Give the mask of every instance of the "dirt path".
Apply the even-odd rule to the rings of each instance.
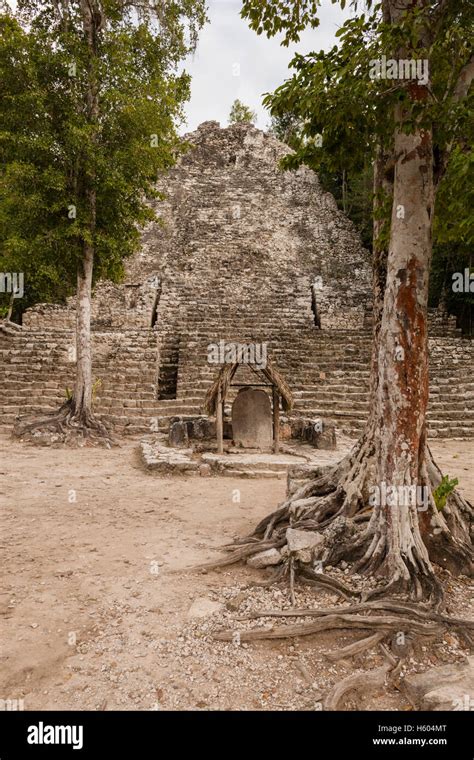
[[[188,609],[196,599],[205,597],[212,602],[227,600],[226,614],[234,614],[240,604],[245,608],[245,590],[251,581],[262,581],[262,574],[242,566],[219,572],[176,574],[170,572],[213,558],[216,547],[247,531],[285,497],[285,481],[220,478],[163,479],[147,475],[139,468],[135,441],[126,441],[121,449],[108,451],[39,449],[12,443],[4,436],[0,438],[0,500],[2,504],[3,586],[0,600],[2,649],[0,698],[24,699],[25,709],[319,709],[320,692],[354,667],[351,663],[332,665],[324,658],[324,651],[352,638],[320,635],[309,640],[236,646],[210,643],[206,635],[207,618],[188,620]],[[473,443],[440,440],[431,447],[447,474],[459,477],[462,492],[474,499]],[[459,641],[447,641],[440,651],[428,653],[432,662],[450,662],[463,655]],[[282,589],[252,591],[254,601],[264,603],[285,593]],[[360,655],[360,667],[372,667],[379,655]],[[402,706],[401,697],[384,696],[386,707]],[[304,667],[311,671],[314,685],[303,675]],[[300,591],[301,601],[308,592]]]

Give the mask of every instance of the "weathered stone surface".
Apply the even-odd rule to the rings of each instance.
[[[258,389],[244,388],[237,395],[232,408],[232,420],[233,438],[235,445],[250,448],[269,448],[272,444],[272,415],[271,404],[268,394]]]
[[[320,418],[316,419],[302,418],[292,420],[292,431],[293,437],[306,441],[315,447],[315,448],[329,450],[336,448],[336,439],[335,424],[326,420]]]
[[[102,383],[95,396],[94,412],[118,433],[166,432],[170,419],[178,415],[185,419],[200,416],[209,380],[208,344],[221,341],[268,342],[268,350],[294,394],[296,403],[293,415],[308,418],[317,412],[327,421],[337,408],[337,422],[344,432],[362,430],[368,412],[368,384],[362,369],[370,366],[371,335],[367,320],[371,299],[370,256],[363,248],[351,222],[338,209],[334,198],[323,190],[316,174],[304,167],[294,172],[280,171],[279,162],[289,149],[274,137],[248,124],[237,124],[222,130],[216,122],[206,122],[187,137],[192,147],[160,182],[158,189],[164,192],[165,201],[152,201],[155,212],[164,224],[149,223],[143,233],[141,249],[127,260],[124,283],[97,282],[92,305],[93,373]],[[17,415],[56,409],[64,400],[65,388],[73,386],[75,366],[74,342],[75,298],[65,306],[38,304],[23,315],[23,330],[17,335],[3,335],[0,347],[0,425],[11,426]],[[428,409],[430,436],[474,437],[474,409],[465,381],[474,363],[474,342],[460,338],[454,322],[430,310],[429,345],[432,401]],[[199,422],[188,426],[188,437],[198,439],[207,432]],[[319,447],[333,444],[331,435],[316,442]],[[233,387],[226,402],[229,410],[237,392]],[[288,435],[288,423],[282,420],[281,441]],[[313,298],[322,329],[316,328]],[[233,437],[227,420],[224,437]]]
[[[211,600],[206,597],[195,599],[188,611],[187,616],[190,619],[197,619],[204,618],[221,611],[224,607],[223,604]]]
[[[268,566],[272,566],[276,565],[280,563],[282,558],[280,552],[276,549],[273,548],[251,556],[247,561],[247,564],[252,567],[259,569],[264,568]]]
[[[215,438],[216,432],[215,422],[206,417],[198,417],[188,422],[188,434],[189,438],[201,440],[202,439],[208,439]]]
[[[324,539],[323,535],[317,532],[288,528],[286,532],[287,545],[290,552],[297,552],[303,550],[312,550],[320,547],[324,543]]]
[[[469,656],[466,662],[432,668],[424,673],[407,676],[404,680],[405,688],[409,696],[415,703],[420,710],[431,710],[435,711],[446,710],[474,710],[474,656]]]
[[[171,423],[169,430],[169,442],[170,446],[178,448],[183,447],[187,447],[189,443],[187,424],[186,422],[177,420]]]
[[[154,473],[163,474],[190,474],[197,473],[199,466],[199,462],[192,459],[192,449],[175,449],[164,446],[158,443],[152,444],[147,441],[142,441],[140,445],[140,449],[142,460],[147,470]]]
[[[321,433],[315,433],[315,441],[314,445],[319,449],[331,450],[336,448],[336,432],[334,424],[325,424]]]

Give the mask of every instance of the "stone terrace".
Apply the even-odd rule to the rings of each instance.
[[[141,250],[128,263],[124,285],[99,284],[93,304],[94,377],[102,381],[94,399],[97,413],[121,432],[140,433],[165,428],[170,416],[200,414],[206,392],[218,368],[207,361],[209,344],[226,341],[267,343],[268,355],[288,381],[296,400],[294,414],[333,419],[342,431],[356,433],[366,419],[370,348],[370,267],[368,254],[362,247],[350,221],[337,208],[333,197],[322,191],[317,176],[304,167],[296,172],[280,172],[277,161],[289,150],[273,137],[245,124],[222,129],[214,122],[206,122],[188,138],[193,147],[161,183],[167,199],[155,206],[164,224],[151,223],[143,233]],[[26,312],[22,334],[0,337],[0,424],[10,426],[18,414],[54,409],[74,383],[74,300],[66,307],[41,305]],[[474,437],[473,344],[433,313],[430,339],[431,387],[429,418],[431,434],[446,437]],[[314,324],[316,309],[321,329]],[[323,287],[311,288],[316,281]]]

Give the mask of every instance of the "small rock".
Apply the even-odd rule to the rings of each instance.
[[[424,673],[405,677],[405,687],[409,696],[420,710],[441,711],[445,710],[454,711],[472,710],[474,706],[473,693],[474,695],[474,656],[469,656],[466,662],[432,668]]]
[[[324,537],[319,533],[312,531],[310,531],[288,528],[286,532],[286,536],[289,552],[295,552],[308,549],[311,550],[321,546],[324,541]]]
[[[305,564],[311,564],[313,557],[312,550],[308,549],[304,549],[293,553],[296,559]]]
[[[242,603],[245,599],[247,595],[243,592],[239,592],[236,596],[229,600],[226,604],[227,609],[234,611],[237,611]]]
[[[256,568],[262,568],[279,564],[281,561],[281,556],[280,552],[276,548],[272,548],[254,555],[247,560],[247,564],[251,567]]]
[[[211,466],[208,464],[201,464],[199,467],[199,472],[200,476],[207,477],[211,475]]]
[[[223,608],[223,604],[211,600],[205,597],[195,600],[189,609],[187,615],[188,619],[200,618],[204,618],[222,610]]]

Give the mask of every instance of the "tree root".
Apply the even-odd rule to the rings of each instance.
[[[263,519],[251,534],[226,547],[231,555],[222,562],[210,563],[207,567],[226,566],[271,547],[285,547],[287,528],[319,532],[325,537],[324,546],[313,557],[322,570],[329,565],[334,566],[343,560],[351,564],[351,572],[388,579],[386,584],[370,590],[354,591],[323,572],[314,572],[310,563],[297,561],[288,549],[283,559],[293,598],[296,581],[334,592],[346,599],[374,600],[396,594],[419,601],[426,601],[436,610],[441,610],[444,603],[443,588],[433,568],[432,561],[456,574],[463,572],[469,574],[474,569],[469,531],[474,519],[474,508],[455,491],[449,496],[446,508],[441,513],[435,506],[433,492],[441,480],[441,475],[427,446],[422,472],[422,481],[427,484],[428,502],[423,509],[411,504],[397,519],[403,521],[404,539],[396,538],[391,543],[388,522],[392,519],[385,509],[370,504],[369,499],[375,478],[374,436],[366,431],[350,453],[334,466],[317,468],[277,510]]]
[[[15,336],[22,332],[22,326],[8,319],[0,320],[0,333],[11,336],[13,335]]]
[[[307,623],[261,629],[255,629],[243,631],[239,631],[240,639],[244,641],[249,641],[267,639],[278,639],[311,635],[325,630],[370,630],[383,631],[384,633],[404,631],[408,630],[415,635],[428,636],[437,636],[443,633],[446,627],[444,624],[432,621],[419,621],[412,617],[404,617],[395,615],[371,616],[344,614],[332,610],[332,614],[327,614],[311,622]],[[215,633],[212,638],[219,641],[232,641],[236,631],[228,630]]]
[[[465,631],[469,630],[474,631],[474,620],[469,620],[451,617],[434,611],[427,606],[417,605],[397,600],[388,599],[377,602],[364,602],[348,606],[335,608],[308,608],[288,610],[267,610],[253,613],[236,619],[241,620],[247,620],[268,617],[315,617],[322,618],[336,614],[353,615],[362,612],[388,612],[402,616],[409,616],[417,619],[421,622],[433,622],[445,625],[452,628]]]
[[[325,653],[325,657],[334,662],[354,656],[363,652],[373,647],[382,642],[386,635],[384,632],[371,635],[370,636],[359,640],[354,643],[340,649],[328,652]]]
[[[368,690],[383,687],[385,684],[386,678],[390,668],[388,664],[382,666],[371,671],[352,674],[346,677],[337,683],[325,698],[324,703],[324,709],[327,711],[337,711],[342,700],[349,691],[360,689],[366,694]]]
[[[300,571],[299,579],[302,583],[333,592],[347,600],[354,598],[360,599],[360,592],[355,591],[336,579],[326,574],[316,572],[304,566]]]
[[[119,445],[117,440],[97,418],[91,412],[75,412],[73,402],[70,398],[56,411],[46,414],[42,417],[34,416],[27,416],[19,417],[13,431],[13,436],[35,443],[45,444],[50,443],[55,444],[59,443],[68,446],[79,446],[83,445],[96,446],[104,446],[108,448]]]
[[[248,630],[238,630],[241,641],[290,638],[311,635],[328,630],[360,630],[375,631],[368,636],[346,647],[327,654],[328,658],[334,661],[360,653],[382,642],[389,633],[397,633],[409,631],[411,635],[437,638],[450,628],[455,630],[460,634],[469,635],[466,631],[474,631],[474,621],[451,617],[434,611],[427,606],[417,605],[397,600],[386,600],[378,602],[366,602],[339,608],[267,610],[237,617],[236,622],[270,617],[283,618],[316,618],[310,622],[275,627],[271,626]],[[396,686],[401,664],[384,646],[383,650],[392,665],[391,678]],[[219,641],[232,641],[236,633],[236,629],[216,632],[212,637]]]
[[[231,551],[229,549],[229,555],[220,559],[187,568],[170,571],[174,573],[190,572],[220,568],[229,566],[268,549],[275,548],[280,548],[284,543],[284,539],[277,541],[257,542],[252,544],[247,542],[245,546],[239,548]],[[280,569],[283,573],[283,568]]]
[[[386,664],[371,671],[352,674],[343,679],[334,686],[324,700],[324,709],[332,711],[338,710],[343,698],[349,691],[361,689],[365,695],[368,690],[390,685],[399,691],[401,687],[399,677],[403,664],[403,659],[397,659],[389,650],[382,641],[386,638],[386,633],[380,632],[355,642],[341,649],[326,653],[326,657],[333,662],[357,655],[373,647],[378,645],[386,660]]]

